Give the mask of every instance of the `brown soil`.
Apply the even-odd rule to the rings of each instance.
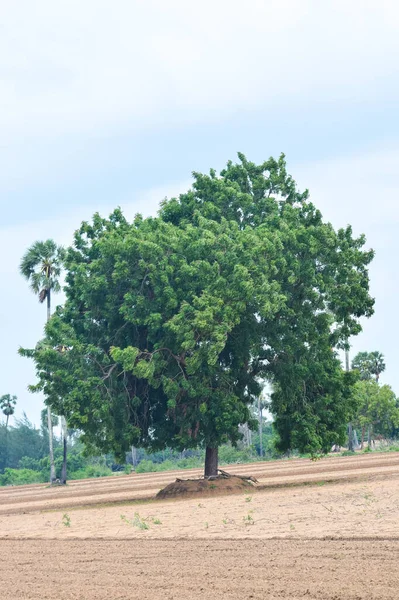
[[[397,599],[399,583],[399,454],[372,454],[349,457],[335,457],[319,461],[295,460],[227,467],[228,472],[255,476],[261,482],[257,487],[245,488],[231,495],[210,495],[153,501],[155,494],[178,477],[199,477],[199,471],[135,475],[73,482],[65,488],[50,488],[41,485],[0,489],[0,600],[92,600],[214,598],[216,594],[226,599],[261,598],[298,598],[348,600]]]
[[[262,600],[286,599],[349,600],[392,600],[397,598],[399,586],[399,542],[373,541],[270,540],[266,541],[206,540],[137,540],[133,543],[128,541],[56,541],[9,541],[2,544],[3,567],[0,572],[1,600],[213,600],[217,598],[229,600],[247,599]]]
[[[156,494],[156,499],[161,500],[165,499],[203,497],[246,492],[251,492],[254,486],[250,482],[236,476],[232,476],[228,478],[219,477],[211,480],[201,479],[182,479],[178,478],[175,482],[171,483]]]

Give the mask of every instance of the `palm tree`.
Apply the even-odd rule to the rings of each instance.
[[[51,316],[51,298],[53,292],[58,292],[61,290],[60,279],[65,253],[64,249],[56,244],[53,240],[49,239],[43,242],[39,241],[35,242],[26,252],[23,257],[20,266],[20,272],[30,284],[31,289],[37,295],[41,304],[46,301],[47,307],[47,322]],[[49,437],[50,459],[50,482],[54,483],[56,479],[53,445],[53,430],[50,405],[47,408],[47,414]]]
[[[16,395],[12,396],[9,394],[7,394],[0,397],[0,409],[6,417],[6,428],[8,428],[9,417],[13,415],[15,411],[15,407],[17,399]]]
[[[385,362],[383,354],[377,351],[373,352],[359,352],[352,361],[352,368],[358,370],[362,380],[370,380],[374,376],[378,383],[380,375],[386,368]]]
[[[17,398],[14,394],[12,397],[9,393],[0,397],[0,408],[6,417],[6,424],[5,447],[5,451],[4,468],[8,467],[7,466],[8,456],[8,429],[9,417],[14,414]]]
[[[369,353],[370,366],[369,369],[371,374],[375,376],[376,381],[378,382],[380,374],[384,371],[386,367],[383,354],[377,351]]]

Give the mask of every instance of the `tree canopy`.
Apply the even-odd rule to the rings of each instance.
[[[239,154],[239,164],[229,163],[221,173],[195,174],[193,186],[186,194],[163,202],[158,218],[137,218],[129,224],[118,208],[107,220],[96,214],[92,223],[83,223],[66,255],[66,302],[48,322],[45,341],[34,350],[23,352],[35,360],[39,381],[32,389],[43,389],[55,412],[67,415],[70,426],[83,430],[85,443],[122,455],[132,445],[157,449],[169,446],[183,449],[201,444],[213,450],[228,439],[234,443],[239,439],[238,424],[255,425],[248,409],[259,393],[263,379],[271,381],[274,388],[271,403],[281,447],[317,452],[343,440],[345,425],[354,410],[351,393],[354,375],[343,373],[335,348],[344,347],[347,339],[360,331],[359,317],[372,315],[374,303],[368,292],[368,267],[374,252],[364,250],[365,237],[354,238],[350,227],[336,231],[309,200],[307,192],[299,193],[292,178],[287,174],[284,156],[255,165]]]
[[[398,401],[391,387],[387,385],[380,386],[375,380],[364,380],[358,381],[354,387],[354,395],[357,406],[357,411],[356,422],[361,428],[363,432],[366,427],[370,427],[374,431],[386,435],[399,426],[399,408]]]

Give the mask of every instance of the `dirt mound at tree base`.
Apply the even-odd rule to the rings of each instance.
[[[252,491],[255,487],[253,483],[247,479],[233,475],[226,478],[222,476],[210,479],[190,479],[186,480],[178,479],[161,490],[156,494],[156,499],[164,499],[180,497],[189,497],[208,496],[230,494],[240,492]]]

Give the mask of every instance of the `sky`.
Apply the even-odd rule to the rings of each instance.
[[[18,395],[17,418],[24,412],[35,423],[39,423],[42,398],[28,393],[27,386],[35,381],[33,364],[17,355],[18,346],[33,347],[42,335],[46,313],[17,271],[21,256],[32,242],[49,238],[68,245],[80,222],[98,211],[105,216],[120,205],[128,216],[156,214],[159,201],[190,188],[191,172],[220,169],[240,151],[255,162],[285,152],[289,170],[301,189],[309,188],[312,200],[336,228],[352,223],[355,233],[364,233],[377,254],[370,269],[371,291],[376,299],[374,316],[363,323],[363,332],[351,341],[351,352],[380,350],[386,357],[387,368],[382,379],[399,394],[399,351],[396,301],[399,291],[397,256],[399,223],[399,115],[399,5],[392,0],[322,0],[167,0],[58,0],[2,0],[0,13],[0,273],[3,284],[0,296],[1,366],[0,395],[8,393]]]

